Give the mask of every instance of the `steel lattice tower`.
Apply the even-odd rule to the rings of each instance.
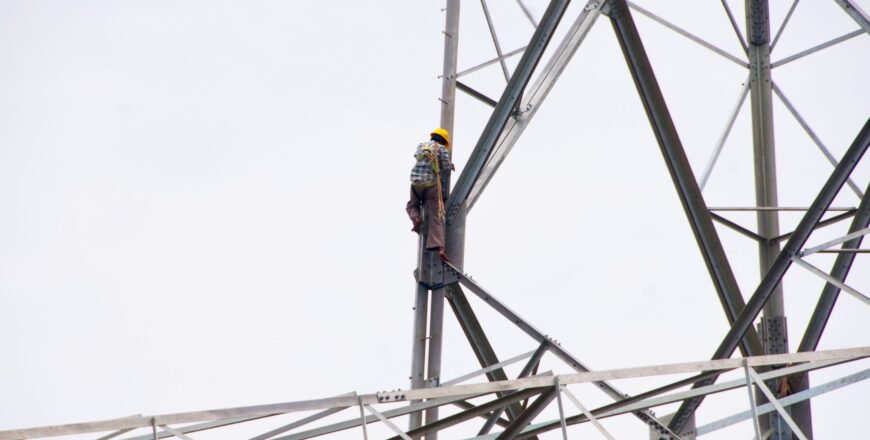
[[[537,28],[512,75],[504,60],[517,52],[503,53],[486,0],[481,4],[497,57],[484,65],[498,62],[508,83],[498,101],[457,80],[475,68],[457,73],[459,2],[447,0],[441,125],[453,131],[456,87],[494,109],[448,201],[448,253],[460,271],[464,262],[465,215],[480,195],[522,133],[599,15],[607,15],[611,22],[716,289],[732,330],[714,354],[714,359],[727,358],[739,347],[744,356],[788,353],[781,277],[792,262],[808,267],[797,255],[802,244],[795,245],[790,258],[781,248],[779,213],[783,209],[778,203],[773,115],[773,95],[777,95],[829,160],[840,169],[837,162],[772,79],[771,69],[868,31],[867,15],[851,2],[837,2],[862,29],[776,62],[771,62],[771,53],[797,5],[794,1],[776,35],[771,35],[769,4],[764,0],[746,0],[746,33],[744,37],[726,1],[721,3],[747,57],[740,59],[636,5],[618,1],[590,1],[534,84],[531,78],[569,2],[552,2],[539,23],[521,1],[516,2]],[[697,177],[693,173],[632,18],[632,9],[748,69],[749,77],[703,174]],[[437,386],[440,374],[444,298],[445,293],[482,367],[499,363],[460,287],[445,282],[434,256],[422,255],[417,297],[411,387]],[[757,233],[746,230],[708,208],[701,194],[747,94],[750,101],[754,158],[756,206],[741,209],[757,213]],[[762,281],[747,308],[714,225],[714,220],[748,234],[757,242]],[[860,207],[820,222],[822,211],[814,215],[811,208],[796,231],[785,236],[808,235],[815,228],[854,215],[850,233],[867,227],[866,196],[855,182],[835,172],[829,184],[836,178],[844,180],[863,202]],[[798,351],[815,350],[825,321],[829,315],[837,287],[829,282]],[[758,418],[762,432],[770,431],[771,438],[790,439],[794,434],[778,414]],[[702,397],[685,401],[668,428],[682,433]],[[813,434],[808,400],[792,406],[792,414],[802,432]],[[843,282],[856,252],[842,252],[829,278]],[[426,287],[431,288],[431,329],[426,336]],[[865,126],[853,145],[857,153],[867,145]],[[837,191],[833,185],[824,187],[819,197],[832,200]],[[604,382],[598,385],[618,401],[621,394]],[[542,344],[538,352],[546,351],[548,343],[538,333],[526,331]],[[794,385],[801,391],[808,388],[807,375],[802,375]],[[501,369],[489,373],[489,380],[507,380]],[[424,381],[425,340],[429,339],[427,374]],[[438,419],[437,407],[427,413],[427,424]],[[420,415],[412,415],[410,429],[420,428]],[[578,371],[586,371],[570,357],[563,359]],[[714,384],[715,376],[696,383],[696,387]],[[750,325],[763,310],[758,332]],[[506,407],[512,418],[517,417],[518,408]],[[758,392],[758,400],[766,401],[765,394]]]
[[[768,0],[745,0],[745,33],[725,0],[720,3],[744,55],[731,54],[646,9],[625,0],[590,0],[574,17],[567,14],[569,0],[550,0],[540,19],[520,0],[508,4],[521,10],[535,28],[525,47],[504,51],[490,9],[494,2],[479,1],[497,57],[460,71],[460,0],[446,0],[440,125],[454,134],[457,89],[492,109],[446,202],[448,265],[421,246],[417,254],[410,388],[275,404],[119,419],[0,432],[0,440],[108,432],[99,439],[119,438],[137,429],[149,431],[125,438],[140,440],[175,437],[189,439],[195,433],[291,413],[311,413],[258,435],[254,439],[306,439],[357,428],[367,439],[369,423],[383,423],[401,439],[447,437],[442,431],[460,423],[472,425],[478,439],[526,439],[553,431],[568,439],[568,426],[589,422],[606,438],[614,438],[598,420],[621,415],[633,417],[649,427],[653,439],[693,438],[748,419],[758,439],[813,438],[810,398],[870,377],[870,368],[825,384],[810,384],[808,372],[838,364],[867,361],[870,347],[817,351],[822,335],[841,291],[870,305],[870,298],[845,281],[855,259],[868,250],[861,248],[862,238],[870,232],[870,184],[850,177],[870,145],[870,118],[865,120],[840,158],[834,156],[776,83],[776,68],[852,38],[868,38],[870,19],[852,0],[831,0],[831,6],[845,11],[858,28],[850,33],[781,59],[770,56],[799,2],[792,2],[780,26],[772,30]],[[594,25],[602,26],[609,20],[714,289],[729,327],[709,361],[596,371],[464,273],[466,217],[535,116]],[[746,70],[747,79],[702,172],[694,172],[635,23],[634,15],[642,15]],[[779,202],[773,108],[778,99],[793,117],[834,168],[807,207],[782,207]],[[741,109],[747,101],[751,118],[755,206],[711,208],[702,195]],[[795,349],[789,350],[782,280],[792,266],[800,266],[826,281],[807,326]],[[466,295],[468,291],[532,339],[534,349],[507,359],[499,357]],[[445,306],[449,306],[482,368],[449,381],[442,379]],[[760,281],[742,293],[716,224],[739,233],[757,246]],[[707,395],[735,389],[747,389],[751,411],[699,426],[692,415]],[[506,82],[497,100],[464,82],[461,77],[484,68],[500,69]],[[661,385],[630,397],[614,384],[619,379],[689,373],[693,376],[676,381],[662,380]],[[568,388],[578,383],[592,383],[612,400],[610,404],[588,409]],[[807,240],[818,228],[849,221],[848,233],[810,248]],[[832,269],[827,271],[810,264],[804,257],[819,253],[837,254]],[[549,354],[562,362],[570,372],[537,372],[543,357]],[[792,231],[780,230],[780,213],[787,211],[798,212],[802,218]],[[840,191],[852,191],[860,202],[854,207],[831,207]],[[728,218],[730,211],[756,214],[755,231]],[[318,421],[344,410],[358,411],[347,420],[314,426]],[[658,418],[650,409],[679,402],[676,414]],[[558,408],[558,420],[535,420],[551,403]],[[717,382],[719,375],[732,370],[743,371],[743,379]],[[505,367],[525,361],[518,375],[509,378]],[[390,420],[408,415],[407,431]],[[485,375],[489,382],[463,385],[469,379]],[[439,411],[447,406],[460,408],[458,412]],[[738,349],[742,358],[730,359]],[[392,405],[387,411],[374,405]],[[507,63],[518,57],[512,70]]]

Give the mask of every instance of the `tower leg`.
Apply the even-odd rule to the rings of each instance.
[[[428,290],[423,284],[417,283],[414,312],[414,322],[412,348],[411,385],[411,389],[423,388],[425,384],[424,375],[426,348],[427,312],[428,312]],[[410,413],[409,430],[417,428],[422,425],[422,412]],[[411,403],[420,403],[418,401]]]

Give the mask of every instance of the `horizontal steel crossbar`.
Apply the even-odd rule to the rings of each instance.
[[[555,376],[539,376],[505,381],[435,388],[407,390],[351,396],[340,396],[328,398],[272,404],[148,416],[137,415],[118,419],[16,430],[0,431],[0,440],[12,440],[77,434],[135,428],[149,427],[153,424],[166,425],[241,417],[245,417],[352,406],[422,399],[437,399],[428,402],[382,412],[385,417],[394,417],[430,407],[448,404],[456,400],[498,392],[533,388],[554,387],[557,381],[564,385],[618,379],[633,378],[740,368],[745,360],[750,367],[808,362],[863,359],[870,356],[870,346],[854,348],[800,353],[758,356],[742,358],[669,364],[578,373]],[[388,398],[394,395],[402,398]]]
[[[746,378],[741,378],[730,381],[662,396],[647,399],[612,409],[607,410],[600,408],[590,411],[598,419],[614,417],[642,409],[650,409],[655,407],[677,402],[696,396],[714,394],[739,388],[746,385]],[[820,369],[856,360],[857,358],[846,358],[842,360],[833,360],[812,362],[770,371],[759,375],[764,381]],[[558,428],[561,423],[559,419],[534,424],[524,429],[519,437],[524,439],[528,436],[540,434]],[[591,421],[583,413],[566,419],[568,426]],[[491,440],[499,433],[495,433],[490,436],[475,436],[473,440]],[[789,404],[795,403],[791,400],[781,399]]]

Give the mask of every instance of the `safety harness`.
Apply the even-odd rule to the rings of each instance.
[[[424,157],[429,159],[430,163],[435,174],[435,185],[437,189],[438,211],[439,219],[444,220],[445,216],[445,209],[442,197],[442,190],[440,170],[437,152],[435,150],[437,143],[435,142],[430,142],[422,148],[420,153],[417,158],[418,162]]]

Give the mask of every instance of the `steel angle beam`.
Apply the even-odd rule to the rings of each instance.
[[[344,430],[355,428],[361,425],[362,421],[360,417],[355,418],[308,430],[280,437],[276,437],[270,440],[300,440],[312,438]],[[431,399],[423,403],[412,404],[407,406],[382,412],[382,415],[388,418],[398,417],[430,408],[449,404],[475,396],[454,396],[454,397],[438,399]],[[366,423],[372,423],[378,420],[376,416],[372,415],[365,418]]]
[[[457,81],[456,84],[457,88],[470,96],[487,105],[494,108],[497,104],[497,102],[482,93],[459,81]]]
[[[614,437],[600,424],[595,416],[589,412],[575,396],[565,387],[565,393],[572,402],[583,414],[587,419],[591,421],[598,431],[609,440],[614,440]],[[563,416],[560,422],[564,433],[567,424]]]
[[[542,343],[536,351],[533,354],[521,371],[518,376],[518,378],[524,378],[533,374],[533,371],[536,371],[541,359],[547,350],[549,345],[548,343]],[[482,435],[487,433],[494,427],[505,408],[499,408],[490,415],[483,427],[479,430],[478,435]]]
[[[375,416],[390,429],[398,434],[401,439],[408,440],[413,440],[386,417],[370,405],[364,405],[365,409],[369,412]]]
[[[731,381],[676,393],[647,399],[613,410],[602,411],[598,409],[594,410],[602,417],[608,417],[626,413],[631,410],[651,408],[683,400],[696,395],[706,395],[719,393],[745,386],[745,379],[737,379]],[[849,358],[845,359],[811,362],[784,368],[771,370],[759,375],[765,380],[775,379],[793,374],[803,373],[842,364],[856,360],[856,358]]]
[[[176,437],[182,440],[193,440],[192,438],[177,430],[169,426],[165,425],[160,425],[160,427],[163,431],[168,433],[172,436]]]
[[[435,432],[490,412],[500,407],[541,394],[544,390],[537,388],[532,388],[513,392],[489,402],[480,405],[472,409],[461,412],[427,424],[419,428],[407,432],[406,434],[414,438],[418,438],[424,435]],[[401,440],[398,436],[388,439],[391,440]]]
[[[477,408],[479,406],[466,401],[457,401],[452,404],[463,410],[471,410]],[[502,427],[507,427],[510,423],[510,421],[499,416],[500,417],[495,417],[493,421],[493,425],[498,425]],[[494,411],[488,415],[484,413],[478,416],[488,421],[492,418],[492,414],[497,413]],[[499,415],[502,413],[499,411]]]
[[[542,394],[524,411],[513,421],[511,425],[506,428],[497,438],[497,440],[513,440],[520,432],[523,429],[548,406],[556,396],[556,388],[550,388]]]
[[[770,68],[776,68],[791,62],[802,58],[811,54],[861,35],[865,33],[862,29],[854,31],[821,44],[792,55],[772,63],[771,62]]]
[[[208,429],[291,412],[350,406],[355,405],[356,397],[344,395],[335,397],[310,400],[251,406],[218,409],[147,416],[138,415],[117,419],[33,428],[5,431],[0,431],[0,440],[9,440],[46,437],[108,431],[129,428],[144,428],[160,425],[173,425],[197,422],[216,422],[212,424],[203,424],[203,429]],[[372,403],[378,401],[374,395],[365,397]],[[158,438],[163,438],[160,434],[156,434]]]
[[[525,50],[525,46],[506,53],[501,57],[494,58],[482,63],[472,67],[468,68],[456,73],[456,77],[458,78],[474,72],[484,68],[488,66],[499,62],[521,53]]]
[[[811,248],[807,248],[800,252],[799,252],[797,256],[804,257],[820,251],[825,250],[838,244],[855,240],[856,239],[870,234],[870,228],[863,228],[850,233],[845,236],[829,241]]]
[[[851,18],[866,32],[870,35],[870,16],[855,4],[854,0],[835,0]]]
[[[562,396],[563,389],[559,382],[557,377],[555,387],[556,399],[558,403],[558,411],[560,419],[561,430],[563,438],[563,440],[568,440],[567,427],[565,421],[565,414]]]
[[[870,369],[866,369],[861,371],[807,390],[801,391],[779,399],[780,404],[784,406],[795,406],[808,401],[812,398],[835,390],[870,378]],[[751,415],[750,411],[744,411],[722,419],[700,426],[696,428],[696,434],[700,436],[735,424],[743,421],[749,419]],[[762,415],[771,412],[775,410],[772,404],[768,403],[756,408],[757,414]]]
[[[785,422],[791,430],[791,432],[801,440],[809,440],[800,428],[785,409],[774,394],[764,382],[752,368],[745,367],[748,375],[752,377],[750,383],[754,382],[768,400],[774,407],[779,415]],[[754,415],[756,412],[756,407],[754,404],[751,409]],[[748,387],[751,394],[751,387]]]
[[[631,402],[627,400],[610,404],[591,410],[590,414],[599,419],[608,418],[643,409],[649,409],[668,404],[682,401],[693,396],[713,394],[731,390],[745,386],[745,379],[738,379],[727,382],[662,396],[657,396],[673,388],[666,387],[637,395]],[[799,365],[769,371],[760,375],[765,380],[772,379],[838,365],[858,359],[857,357],[844,359],[810,362]],[[561,424],[560,420],[555,420],[538,424],[523,431],[521,438],[532,435],[538,435],[553,430],[559,429]],[[579,414],[566,419],[566,425],[571,425],[589,422],[589,418],[583,414]],[[686,386],[692,382],[682,382]],[[636,398],[644,395],[643,399]]]
[[[472,187],[477,180],[500,134],[506,125],[544,52],[550,41],[556,28],[569,4],[569,0],[551,0],[549,5],[539,25],[534,33],[513,74],[504,90],[462,172],[457,180],[445,205],[447,213],[447,222],[450,223],[461,205],[466,201]]]
[[[741,32],[739,27],[729,6],[726,0],[721,0],[721,3],[731,25],[731,26],[735,33],[745,54],[748,56],[748,46]]]
[[[725,127],[719,137],[713,151],[710,156],[699,181],[699,188],[703,191],[709,179],[727,140],[732,128],[749,93],[750,87],[749,77],[747,77],[741,90],[741,92],[730,114]]]
[[[480,0],[485,17],[493,42],[501,67],[506,81],[509,81],[510,75],[508,68],[504,60],[504,54],[502,53],[501,46],[497,37],[494,24],[488,7],[485,0]]]
[[[822,228],[839,222],[843,220],[851,217],[855,215],[856,211],[854,209],[848,211],[818,222],[813,230]],[[788,239],[792,235],[792,231],[779,236],[771,238],[771,240],[776,241],[780,241]]]
[[[215,421],[202,423],[176,428],[179,431],[186,434],[198,432],[236,424],[274,416],[276,415],[267,415],[269,416],[244,417]],[[128,437],[122,440],[150,440],[154,439],[153,434],[147,434],[134,437]],[[173,435],[166,432],[158,432],[158,439],[174,437]],[[344,408],[337,408],[338,412]],[[126,432],[132,429],[128,428]]]
[[[685,37],[707,49],[745,68],[748,67],[748,63],[744,60],[738,58],[708,42],[673,24],[667,21],[647,10],[631,2],[627,2],[628,6],[645,16],[675,32]]]
[[[756,398],[752,388],[752,379],[750,375],[750,369],[746,363],[744,363],[744,367],[746,380],[746,388],[750,405],[750,408],[753,428],[755,433],[755,439],[761,440],[762,438],[760,422],[756,409],[757,405]]]
[[[602,1],[589,1],[584,9],[578,16],[555,52],[527,92],[519,105],[521,112],[509,120],[500,134],[492,153],[488,159],[477,181],[472,188],[468,198],[468,209],[470,210],[483,192],[536,113],[578,49],[601,12]]]
[[[556,377],[545,375],[496,383],[486,383],[412,390],[402,390],[282,403],[147,416],[138,415],[124,418],[93,422],[51,426],[21,430],[0,431],[0,440],[9,440],[106,431],[135,427],[142,428],[159,425],[170,425],[198,420],[253,416],[383,403],[417,399],[429,399],[426,403],[407,406],[383,412],[384,417],[392,418],[431,407],[451,404],[458,400],[473,398],[501,391],[507,392],[535,389],[551,389],[555,384]],[[752,357],[741,359],[730,359],[637,367],[603,371],[574,373],[559,376],[559,381],[567,385],[605,380],[655,376],[703,371],[726,370],[740,367],[744,361],[753,367],[759,366],[824,361],[846,361],[870,357],[870,347],[856,347],[856,348]],[[346,428],[346,424],[344,428],[324,427],[327,431],[317,429],[318,434],[300,433],[281,438],[306,438]],[[787,373],[787,369],[775,370],[780,374]]]
[[[542,344],[546,342],[549,343],[549,351],[559,358],[577,372],[588,372],[592,370],[559,345],[551,342],[549,337],[533,326],[509,308],[487,292],[475,282],[450,264],[446,262],[445,266],[452,270],[459,279],[461,284],[467,288],[492,308],[519,328],[537,342]],[[631,397],[627,394],[622,392],[602,379],[592,382],[614,400],[621,400]],[[667,433],[667,427],[651,414],[641,411],[634,414],[640,419],[654,429]]]
[[[821,351],[806,353],[796,353],[758,356],[743,358],[688,362],[649,366],[569,373],[557,376],[561,384],[567,385],[583,383],[594,383],[603,381],[699,372],[723,371],[741,368],[744,361],[748,362],[751,367],[756,367],[829,360],[852,360],[870,357],[870,346]],[[376,401],[380,403],[405,401],[415,399],[427,399],[476,396],[499,392],[506,392],[523,389],[552,387],[555,383],[555,376],[540,374],[527,378],[488,383],[480,383],[423,389],[386,391],[375,394]],[[369,395],[361,395],[367,402],[371,400]]]
[[[840,288],[831,283],[826,283],[819,300],[810,319],[803,337],[799,345],[798,352],[813,351],[817,348],[825,327],[839,295]],[[850,233],[866,227],[870,224],[870,182],[849,228]],[[855,258],[855,254],[849,253],[842,253],[837,256],[830,274],[831,277],[841,282],[845,281]],[[863,239],[862,235],[844,243],[844,249],[859,249]]]
[[[266,433],[253,437],[249,440],[265,440],[270,439],[278,435],[328,416],[342,411],[348,407],[338,407],[336,408],[330,408],[309,416],[266,432]],[[189,433],[193,431],[185,431]]]
[[[518,5],[522,10],[524,14],[527,18],[531,24],[532,26],[537,27],[538,23],[531,13],[531,12],[528,8],[523,2],[522,0],[516,0],[516,1]]]
[[[627,413],[641,409],[645,409],[655,405],[645,405],[644,403],[649,400],[664,393],[690,385],[704,378],[717,373],[713,372],[709,372],[693,376],[649,391],[634,395],[628,398],[602,406],[591,411],[591,414],[600,417],[608,417]],[[527,432],[537,434],[554,429],[558,428],[554,421],[548,424],[543,424],[535,429]],[[589,421],[585,415],[579,415],[566,419],[566,424],[570,425]],[[673,401],[678,401],[682,399],[677,399]]]
[[[515,363],[533,356],[537,350],[531,350],[531,351],[521,354],[506,360],[490,366],[488,366],[472,372],[441,383],[440,386],[449,386],[461,383],[478,376]]]
[[[499,364],[498,358],[461,288],[454,283],[446,288],[446,297],[465,335],[481,366],[485,368]],[[502,381],[507,380],[507,376],[502,368],[485,372],[489,381]],[[520,404],[513,403],[507,407],[508,416],[512,421],[521,411]]]
[[[119,430],[109,434],[102,436],[95,440],[108,440],[117,437],[130,431],[134,430],[134,428],[124,428],[126,429]],[[151,437],[153,440],[153,435]]]
[[[412,333],[412,360],[410,380],[411,388],[423,388],[425,384],[426,339],[428,312],[428,288],[424,285],[418,282],[416,289],[414,312],[414,325]],[[409,419],[409,429],[413,429],[422,425],[423,413],[412,413]],[[424,249],[422,242],[419,246],[420,250]]]
[[[792,257],[796,255],[805,244],[815,226],[824,214],[837,194],[845,183],[847,179],[870,145],[870,119],[868,119],[823,187],[766,274],[715,352],[712,359],[723,359],[731,356],[742,338],[751,327],[754,321],[792,263]],[[678,431],[693,413],[703,400],[703,397],[697,397],[683,403],[675,415],[670,427]],[[695,384],[695,388],[715,383],[715,377]]]
[[[711,218],[721,224],[737,232],[758,242],[762,242],[767,241],[767,238],[763,237],[748,229],[741,226],[736,223],[729,220],[715,213],[711,212]]]
[[[779,39],[783,33],[791,18],[800,0],[793,0],[792,4],[787,13],[770,45],[770,50],[773,51]]]
[[[721,302],[730,325],[744,308],[744,301],[696,179],[683,148],[628,7],[624,0],[614,0],[609,3],[611,7],[610,18],[619,42],[667,166]],[[760,341],[754,331],[750,331],[742,341],[741,350],[745,356],[762,354]]]
[[[772,82],[772,88],[779,98],[789,111],[826,158],[830,162],[832,166],[836,166],[837,162],[836,158],[831,153],[790,101],[776,84]],[[849,178],[847,184],[859,198],[863,198],[863,194],[858,186]]]
[[[746,28],[750,66],[750,102],[753,154],[754,183],[756,206],[779,207],[777,184],[773,103],[770,54],[771,50],[770,17],[768,0],[747,0],[745,6]],[[784,324],[785,312],[782,284],[778,284],[764,307],[763,333],[779,332],[785,341],[787,330]],[[756,218],[758,233],[766,238],[780,235],[779,211],[757,211]],[[761,277],[767,272],[781,250],[780,242],[774,241],[758,242],[758,264]],[[773,343],[771,338],[763,336],[765,353],[779,353],[787,351],[787,343]],[[768,428],[784,426],[775,414],[760,421],[762,429],[758,436]],[[786,428],[776,428],[772,437],[777,440],[791,439],[791,435]],[[765,396],[753,394],[752,399],[764,400]],[[752,393],[752,388],[748,385],[747,390]]]
[[[802,258],[796,256],[792,258],[793,262],[803,267],[812,273],[843,290],[869,305],[870,305],[870,297],[863,294],[856,289],[832,277],[823,271],[801,259]]]

